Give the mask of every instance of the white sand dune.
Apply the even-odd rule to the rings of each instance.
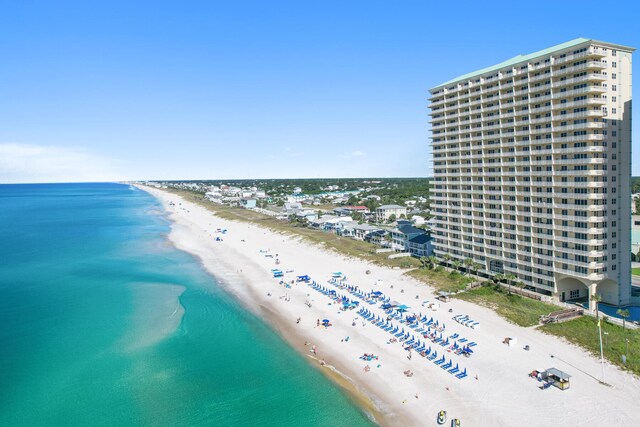
[[[461,301],[441,304],[440,310],[432,312],[420,304],[425,300],[433,300],[433,289],[404,276],[400,271],[345,257],[291,237],[250,224],[220,219],[205,209],[168,192],[142,187],[162,201],[174,222],[169,238],[179,248],[198,256],[206,269],[220,278],[223,285],[250,309],[263,316],[297,350],[310,356],[311,344],[317,347],[317,361],[323,360],[351,381],[357,390],[365,394],[377,408],[377,422],[383,425],[436,425],[436,412],[445,408],[449,418],[460,418],[465,425],[488,426],[547,426],[559,423],[569,426],[640,425],[640,379],[612,366],[606,366],[606,379],[610,386],[600,385],[601,368],[598,360],[586,352],[555,337],[509,323],[488,309]],[[307,274],[322,285],[332,288],[327,282],[331,272],[342,271],[350,283],[368,291],[377,290],[412,308],[408,311],[424,314],[446,324],[445,336],[457,333],[478,344],[472,357],[467,358],[447,353],[445,348],[426,341],[440,354],[444,353],[469,374],[467,378],[459,379],[414,352],[410,360],[401,343],[387,343],[393,335],[361,319],[355,311],[342,312],[328,297],[301,283],[285,289],[271,274],[271,268],[294,271],[284,275],[289,282],[300,274]],[[554,367],[571,374],[571,389],[563,391],[553,387],[541,391],[537,381],[528,377],[529,371]],[[472,329],[456,323],[451,316],[465,313],[480,323],[480,328]],[[366,362],[358,358],[364,353],[373,353],[380,358],[376,361]],[[510,347],[502,343],[504,337],[517,337],[519,345]],[[331,319],[333,327],[317,327],[317,320]],[[364,303],[366,307],[382,315],[378,306]],[[402,373],[409,369],[415,373],[410,379]],[[216,233],[217,228],[228,229],[225,235]],[[274,258],[264,256],[260,250],[268,251]],[[275,266],[275,254],[282,263]],[[530,352],[523,349],[525,344],[531,345]],[[370,366],[370,372],[363,371],[366,365]]]

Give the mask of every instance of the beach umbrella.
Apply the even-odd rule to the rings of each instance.
[[[323,319],[323,321],[321,322],[326,323],[330,323],[330,320],[328,319]]]

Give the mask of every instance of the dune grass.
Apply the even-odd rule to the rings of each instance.
[[[538,325],[539,321],[541,315],[546,315],[554,311],[559,310],[557,306],[514,294],[509,295],[503,288],[497,288],[493,286],[481,286],[453,296],[454,297],[493,309],[497,314],[511,322],[520,326],[527,327]]]
[[[194,192],[171,189],[167,190],[182,197],[186,200],[193,202],[204,207],[219,217],[226,219],[253,223],[277,232],[292,236],[299,237],[308,242],[320,245],[327,249],[335,251],[344,256],[362,259],[383,266],[403,268],[414,268],[420,266],[420,261],[412,257],[388,259],[389,253],[374,253],[379,247],[370,243],[342,237],[333,233],[329,233],[304,227],[298,224],[280,220],[251,210],[212,203],[203,199],[202,195]]]
[[[439,291],[456,292],[466,289],[469,283],[474,282],[472,278],[463,275],[457,272],[451,272],[441,267],[440,268],[432,269],[420,268],[409,271],[405,274],[434,287]]]
[[[603,350],[605,358],[616,365],[640,376],[640,329],[631,330],[615,324],[604,321],[602,323],[603,339]],[[562,337],[570,342],[580,346],[600,358],[599,334],[596,319],[589,316],[583,316],[566,322],[543,325],[537,329],[546,333]],[[625,353],[627,357],[627,364],[623,365],[621,357]],[[627,353],[627,339],[629,340]]]

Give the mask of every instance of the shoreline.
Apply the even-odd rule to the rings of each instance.
[[[193,254],[208,272],[245,307],[263,319],[312,366],[340,387],[359,408],[381,425],[435,425],[435,415],[440,408],[449,411],[448,419],[459,418],[464,422],[487,425],[511,425],[524,422],[528,425],[547,425],[566,418],[571,412],[581,412],[582,420],[575,419],[576,426],[586,419],[593,425],[606,425],[613,421],[627,424],[635,418],[632,407],[640,396],[640,387],[633,376],[607,365],[607,380],[613,384],[612,408],[604,413],[594,408],[594,402],[603,400],[603,391],[586,372],[599,372],[599,362],[584,351],[557,338],[510,324],[488,309],[461,301],[441,305],[455,310],[453,314],[465,313],[482,322],[482,328],[474,330],[456,324],[445,310],[430,313],[418,302],[433,299],[433,289],[403,275],[402,271],[373,265],[361,260],[346,257],[288,235],[261,228],[257,225],[221,219],[203,207],[187,201],[174,194],[153,188],[136,186],[157,198],[164,207],[172,224],[168,239],[179,249]],[[399,343],[389,343],[391,335],[358,317],[356,311],[338,312],[328,299],[303,283],[284,288],[269,274],[272,268],[295,271],[284,278],[289,281],[297,274],[307,274],[324,287],[331,271],[342,271],[349,277],[349,284],[358,284],[363,289],[376,288],[392,298],[414,307],[412,311],[431,314],[447,324],[447,331],[464,333],[479,344],[477,353],[470,359],[455,359],[469,369],[469,377],[460,381],[416,353],[410,358]],[[545,369],[553,366],[567,370],[573,376],[571,391],[540,391],[527,375],[533,369]],[[533,351],[527,352],[502,345],[503,336],[517,336],[522,343],[531,344]],[[381,361],[368,372],[362,370],[365,364],[357,358],[366,352],[378,354]],[[307,341],[318,346],[318,357],[312,358],[302,343]],[[514,395],[527,404],[527,413],[510,405]],[[258,252],[266,250],[280,255],[281,266]],[[330,318],[334,326],[326,328],[316,326],[316,319]],[[408,368],[416,374],[411,379],[401,374]],[[218,235],[214,231],[220,227],[228,229],[228,234]],[[377,305],[363,305],[378,312]],[[298,317],[303,318],[298,326],[294,320]],[[325,367],[317,362],[324,359]],[[554,361],[549,354],[558,355]]]

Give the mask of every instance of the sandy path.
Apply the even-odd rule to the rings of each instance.
[[[402,275],[402,271],[373,265],[361,260],[349,259],[315,245],[250,224],[220,219],[204,208],[157,189],[141,187],[161,200],[174,223],[169,238],[178,248],[198,256],[206,269],[220,279],[223,286],[245,303],[247,307],[263,317],[297,350],[310,355],[311,345],[305,346],[305,340],[317,347],[317,359],[333,367],[353,383],[358,391],[352,392],[358,403],[366,407],[367,403],[361,392],[375,405],[377,421],[383,425],[436,425],[436,412],[441,409],[447,410],[449,418],[460,418],[465,425],[512,425],[545,426],[560,422],[569,426],[639,425],[640,379],[611,366],[606,367],[608,387],[600,384],[594,377],[601,378],[599,361],[582,350],[555,337],[508,323],[489,309],[461,301],[442,304],[438,311],[430,311],[420,303],[425,300],[433,300],[433,289]],[[447,359],[467,370],[469,376],[461,380],[414,352],[410,360],[401,343],[388,343],[392,335],[359,318],[355,310],[344,312],[326,296],[301,283],[285,289],[271,274],[271,268],[294,271],[284,275],[289,282],[297,275],[307,274],[320,284],[343,294],[347,293],[328,284],[331,271],[342,271],[350,283],[368,291],[375,289],[412,308],[408,312],[419,312],[446,324],[445,336],[456,333],[478,344],[471,359],[445,352]],[[562,391],[553,387],[543,391],[538,388],[538,382],[528,377],[529,371],[556,367],[572,375],[570,390]],[[452,321],[455,314],[467,314],[481,324],[477,330]],[[520,345],[509,347],[501,342],[506,336],[517,337]],[[379,361],[365,362],[358,358],[364,353],[373,353],[379,357]],[[331,319],[331,328],[317,327],[317,319]],[[380,306],[363,303],[365,307],[381,315]],[[440,355],[446,349],[427,341]],[[410,368],[415,374],[410,379],[402,373]],[[523,350],[524,343],[532,346],[530,351]],[[226,234],[216,233],[219,228],[228,230]],[[363,370],[366,365],[371,366],[369,373]],[[275,265],[276,254],[281,264]],[[259,251],[268,251],[272,258]]]

